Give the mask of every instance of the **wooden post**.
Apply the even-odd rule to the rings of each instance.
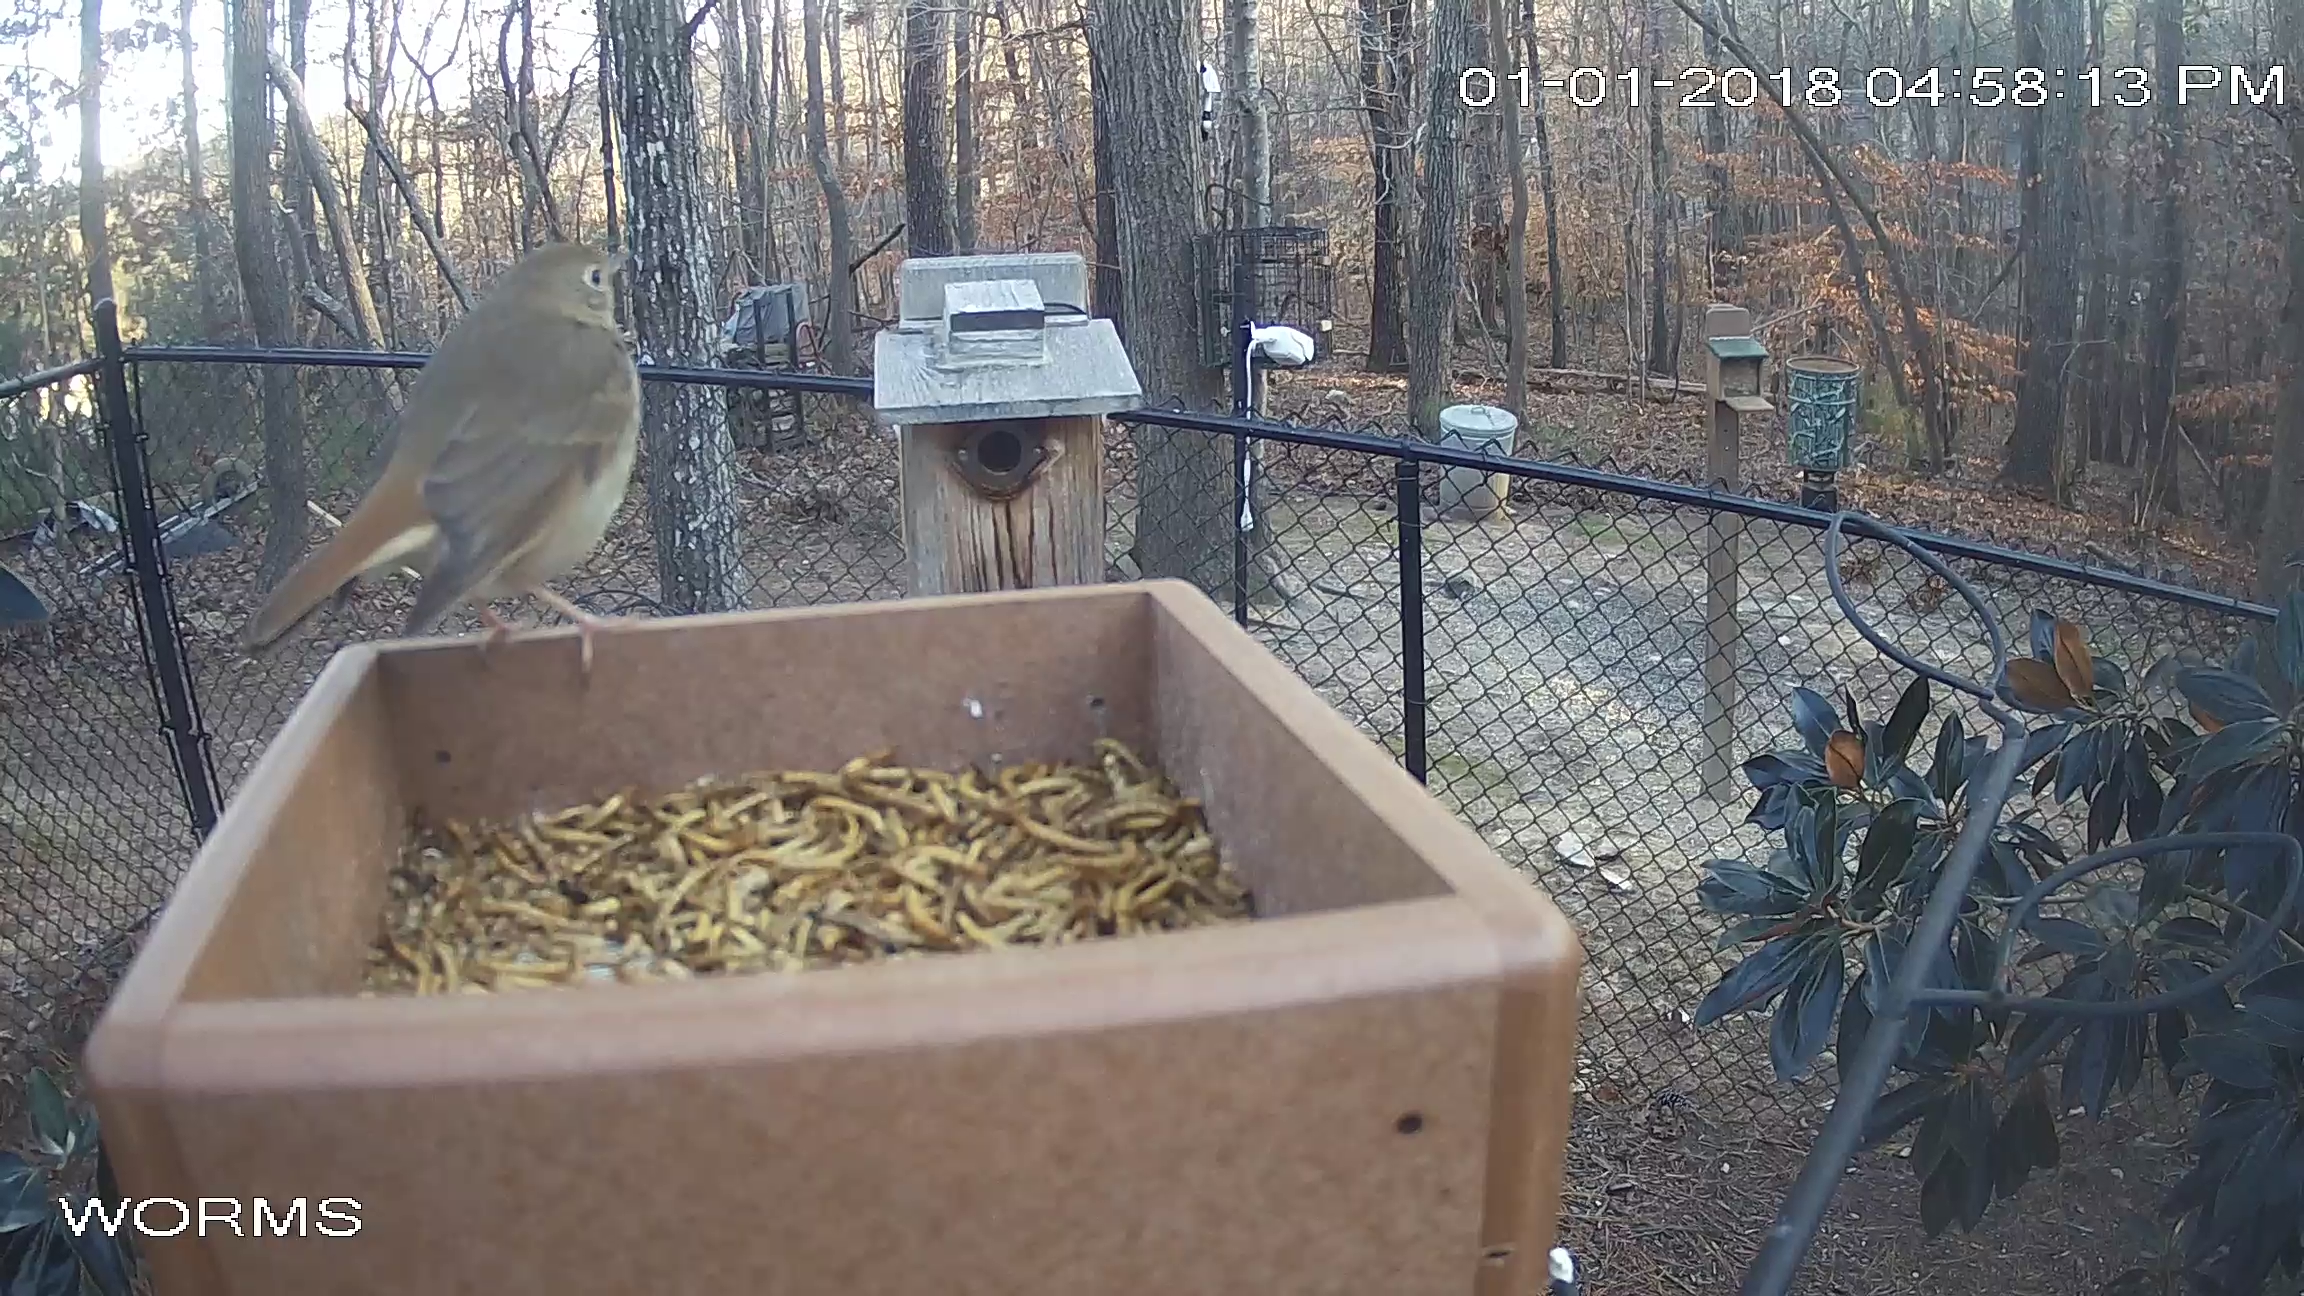
[[[875,408],[882,419],[897,425],[907,588],[915,596],[1099,583],[1106,569],[1102,436],[1104,416],[1140,404],[1140,387],[1110,322],[1079,313],[1086,296],[1085,262],[1078,254],[915,258],[903,264],[899,291],[902,319],[878,337],[875,360]]]
[[[1739,566],[1743,516],[1717,511],[1710,516],[1706,574],[1706,654],[1704,662],[1705,694],[1702,715],[1704,746],[1701,776],[1707,795],[1728,801],[1738,794],[1736,750],[1737,658],[1741,643]],[[1741,415],[1766,412],[1773,407],[1758,394],[1759,363],[1750,340],[1751,316],[1746,308],[1716,303],[1707,307],[1704,332],[1709,344],[1718,339],[1730,345],[1707,345],[1708,430],[1707,476],[1715,485],[1728,490],[1741,489],[1740,450]]]

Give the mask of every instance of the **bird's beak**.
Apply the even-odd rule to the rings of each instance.
[[[612,273],[621,273],[629,270],[632,263],[631,255],[627,252],[619,250],[611,254]]]

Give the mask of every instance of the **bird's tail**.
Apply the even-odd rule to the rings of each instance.
[[[332,597],[340,600],[357,577],[412,547],[409,536],[396,531],[380,511],[364,507],[357,509],[325,544],[305,557],[278,586],[242,631],[241,644],[244,651],[258,654],[270,648]]]

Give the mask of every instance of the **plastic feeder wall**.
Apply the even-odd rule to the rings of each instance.
[[[1804,355],[1785,361],[1788,389],[1788,461],[1791,467],[1814,472],[1832,472],[1849,467],[1853,457],[1854,416],[1859,397],[1860,365],[1841,358]]]
[[[1539,1293],[1554,1229],[1574,1055],[1579,947],[1558,910],[1358,731],[1188,585],[1150,582],[658,620],[602,638],[587,688],[571,631],[520,638],[483,658],[475,640],[356,645],[338,653],[261,758],[197,857],[94,1033],[86,1067],[125,1192],[133,1197],[357,1200],[354,1236],[236,1236],[219,1226],[143,1243],[166,1296],[406,1296],[411,1293],[967,1293],[987,1296]],[[407,814],[498,816],[759,768],[829,768],[882,747],[921,767],[1083,757],[1100,735],[1125,740],[1205,804],[1212,831],[1257,895],[1259,920],[1237,926],[817,971],[471,996],[355,998]]]

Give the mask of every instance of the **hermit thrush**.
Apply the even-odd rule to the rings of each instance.
[[[456,604],[474,604],[496,642],[511,629],[486,606],[491,599],[530,594],[578,624],[583,668],[588,673],[594,632],[616,619],[592,616],[545,587],[592,553],[625,496],[636,454],[640,403],[639,377],[614,316],[613,280],[624,256],[581,245],[556,244],[537,249],[512,268],[441,340],[413,386],[400,420],[399,442],[377,483],[327,543],[294,568],[244,629],[242,643],[251,651],[268,647],[327,598],[360,577],[408,563],[424,573],[417,600],[400,633],[429,631]]]

